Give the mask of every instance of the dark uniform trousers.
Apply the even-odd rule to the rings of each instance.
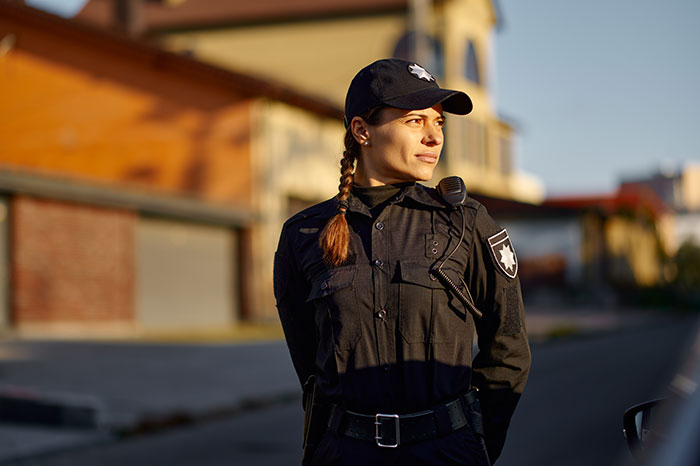
[[[402,414],[418,412],[455,399],[472,387],[478,388],[483,413],[487,447],[492,460],[500,454],[511,415],[524,388],[530,365],[530,353],[523,322],[523,308],[517,272],[517,261],[506,231],[498,227],[478,202],[468,198],[460,209],[448,207],[434,190],[415,184],[402,188],[377,215],[352,194],[346,216],[350,229],[350,254],[347,261],[337,268],[324,263],[318,241],[321,230],[338,211],[335,198],[307,209],[285,222],[275,259],[275,292],[278,309],[293,363],[302,385],[312,374],[317,378],[319,396],[348,410],[365,414]],[[322,439],[313,458],[315,464],[392,464],[484,464],[469,426],[439,438],[389,449],[329,431]],[[463,292],[470,294],[484,317],[475,320],[467,308],[432,272],[459,245],[442,269]],[[478,354],[473,359],[474,334],[478,335]]]
[[[487,460],[481,451],[481,446],[468,425],[443,437],[408,445],[401,445],[396,448],[381,448],[371,443],[328,432],[322,439],[312,459],[311,466],[385,466],[391,465],[422,466],[462,465],[467,466],[488,466]]]

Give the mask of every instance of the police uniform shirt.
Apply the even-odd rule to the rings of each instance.
[[[501,451],[509,421],[525,385],[530,365],[530,353],[523,322],[523,308],[515,257],[507,233],[496,225],[481,204],[467,197],[462,210],[467,224],[462,244],[442,268],[461,289],[466,286],[483,318],[475,320],[461,301],[430,272],[454,250],[462,233],[462,213],[446,205],[435,190],[413,183],[384,188],[384,196],[356,190],[349,196],[346,216],[350,231],[349,258],[339,267],[331,267],[323,261],[318,237],[329,220],[338,212],[335,198],[309,208],[288,219],[283,228],[275,258],[274,286],[278,310],[294,366],[302,385],[310,375],[316,374],[322,396],[350,410],[363,413],[412,413],[452,400],[473,386],[478,388],[484,416],[487,446],[493,461]],[[478,335],[478,353],[473,360],[474,333]]]

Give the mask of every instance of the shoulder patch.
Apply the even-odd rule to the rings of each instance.
[[[510,278],[515,278],[518,270],[518,263],[513,246],[506,230],[504,228],[502,231],[488,238],[489,247],[491,251],[495,261],[503,272]]]

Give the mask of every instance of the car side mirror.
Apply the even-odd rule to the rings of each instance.
[[[630,450],[634,458],[640,460],[643,456],[644,452],[656,444],[665,437],[662,428],[663,423],[661,414],[662,410],[659,405],[666,400],[660,399],[636,405],[626,410],[623,416],[623,432]]]

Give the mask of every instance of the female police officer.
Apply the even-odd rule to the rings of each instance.
[[[460,179],[448,179],[435,190],[415,183],[431,179],[443,145],[443,113],[468,114],[473,106],[466,93],[440,88],[431,74],[417,63],[387,58],[373,63],[357,73],[348,90],[345,107],[346,135],[338,196],[302,211],[285,222],[275,258],[275,296],[293,364],[305,389],[305,439],[304,464],[334,465],[381,464],[439,465],[446,464],[485,465],[499,456],[512,413],[526,382],[530,363],[515,256],[507,232],[496,225],[479,203],[466,197]],[[478,355],[472,360],[473,335],[478,334]]]

